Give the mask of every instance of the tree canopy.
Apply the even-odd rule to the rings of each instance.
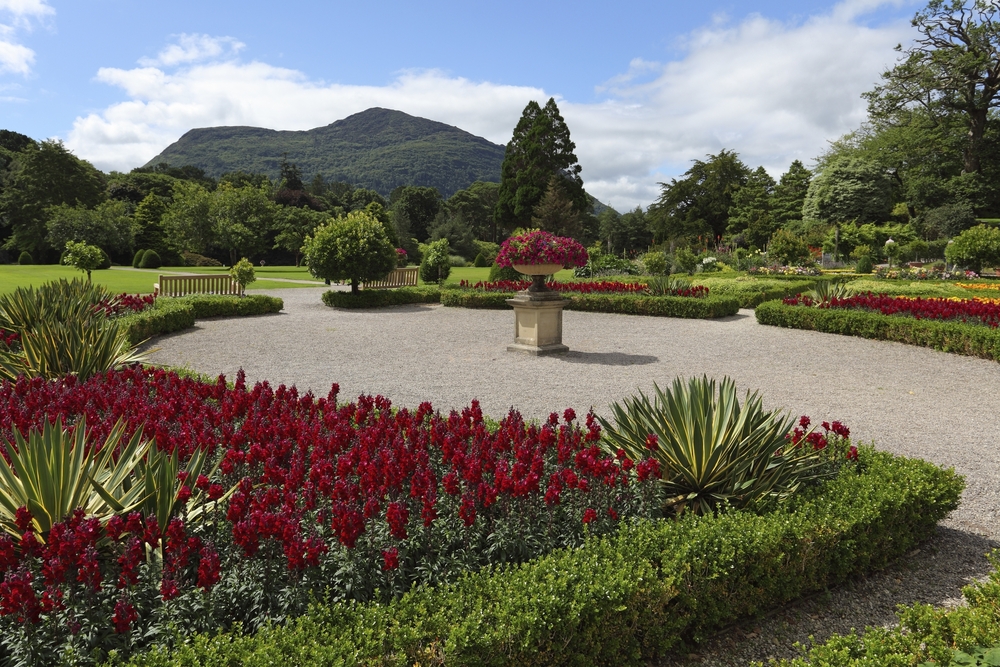
[[[396,251],[386,234],[382,223],[369,213],[362,211],[355,211],[319,227],[306,240],[303,248],[305,262],[313,276],[327,280],[350,280],[352,293],[357,293],[361,282],[384,279],[396,266]]]

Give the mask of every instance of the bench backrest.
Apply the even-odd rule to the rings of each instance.
[[[419,267],[406,267],[394,269],[385,280],[362,283],[362,289],[383,289],[400,287],[417,286]]]
[[[243,288],[228,275],[209,275],[169,276],[159,275],[158,293],[163,296],[183,296],[189,294],[200,294],[243,295]]]

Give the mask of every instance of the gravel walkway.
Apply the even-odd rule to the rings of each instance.
[[[512,407],[535,419],[572,406],[581,415],[591,408],[604,415],[610,403],[684,375],[731,376],[741,389],[760,390],[766,404],[813,417],[814,421],[839,419],[850,427],[853,437],[894,452],[954,467],[968,479],[961,507],[939,527],[937,536],[887,571],[741,624],[698,647],[696,652],[662,665],[746,665],[749,660],[794,656],[793,642],[867,626],[893,624],[896,605],[921,601],[941,606],[961,604],[961,586],[990,572],[985,553],[997,546],[1000,523],[1000,423],[1000,364],[899,344],[758,325],[750,309],[720,320],[691,320],[564,312],[564,342],[572,350],[564,356],[540,357],[506,352],[506,345],[513,342],[513,313],[423,305],[359,311],[334,310],[321,304],[322,287],[271,291],[286,302],[283,313],[255,318],[200,320],[194,329],[156,339],[152,361],[230,377],[243,367],[249,381],[266,380],[325,395],[334,381],[340,385],[342,400],[364,393],[382,394],[400,406],[414,406],[428,399],[441,411],[462,407],[477,397],[485,413],[499,418]]]

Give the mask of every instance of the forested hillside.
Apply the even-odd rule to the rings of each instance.
[[[476,181],[499,181],[505,148],[455,127],[393,110],[373,108],[320,128],[304,131],[281,131],[248,127],[193,128],[146,165],[154,166],[164,162],[173,166],[194,165],[214,177],[238,171],[278,178],[283,157],[298,166],[307,181],[320,173],[325,180],[350,183],[374,190],[387,197],[395,188],[403,185],[433,187],[446,197]]]

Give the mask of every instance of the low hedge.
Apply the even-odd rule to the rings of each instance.
[[[699,641],[724,625],[885,565],[933,533],[936,522],[957,506],[964,482],[954,471],[864,447],[860,450],[860,475],[850,468],[820,489],[809,490],[779,510],[764,515],[736,512],[670,521],[643,521],[624,526],[616,536],[589,539],[583,548],[557,551],[519,566],[500,567],[466,575],[453,585],[417,588],[389,603],[318,605],[286,627],[270,627],[251,637],[235,635],[177,637],[179,645],[134,657],[129,665],[148,667],[175,665],[382,665],[449,664],[458,665],[643,664],[689,641]]]
[[[689,318],[715,318],[735,315],[740,307],[739,302],[733,297],[711,295],[701,298],[662,296],[654,296],[639,294],[563,294],[569,302],[564,309],[582,311],[637,315]],[[486,292],[463,289],[449,289],[441,291],[441,303],[445,306],[494,309],[510,309],[505,300],[515,297],[515,293]]]
[[[776,299],[793,296],[812,289],[823,277],[802,278],[797,276],[780,277],[776,276],[747,279],[729,279],[712,277],[695,279],[692,284],[708,286],[712,294],[734,297],[738,300],[741,308],[756,308],[759,304]]]
[[[355,294],[351,292],[332,290],[325,292],[322,296],[323,303],[329,307],[350,308],[372,308],[419,303],[436,303],[440,301],[441,290],[436,286],[421,286],[401,288],[372,290],[362,290]]]
[[[851,294],[855,294],[871,292],[875,294],[885,294],[890,296],[929,297],[941,298],[956,297],[970,299],[976,296],[989,296],[989,293],[979,293],[956,286],[955,281],[943,282],[919,281],[891,281],[867,278],[863,278],[846,283],[846,288]]]
[[[899,608],[900,626],[889,628],[868,628],[863,634],[835,635],[824,642],[810,648],[804,657],[775,663],[783,667],[910,667],[914,665],[990,665],[996,662],[974,661],[977,656],[981,658],[985,648],[1000,646],[1000,571],[994,569],[987,581],[975,583],[962,589],[968,605],[950,610],[937,609],[930,605],[922,604]],[[991,559],[996,568],[1000,564],[995,551]]]
[[[126,315],[121,318],[127,328],[129,340],[133,345],[154,336],[178,331],[194,326],[195,320],[221,316],[247,316],[278,312],[283,308],[283,299],[264,295],[250,295],[242,297],[215,295],[194,295],[178,298],[158,297],[153,306],[138,313]]]
[[[760,305],[756,310],[757,321],[762,324],[898,342],[954,353],[1000,361],[1000,330],[978,325],[923,319],[855,310],[786,305],[779,301],[772,301]]]

